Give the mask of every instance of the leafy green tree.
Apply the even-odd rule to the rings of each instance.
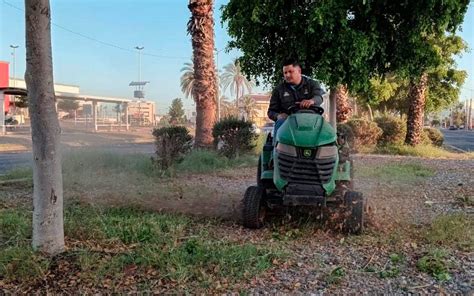
[[[428,71],[441,65],[442,56],[432,42],[447,32],[454,32],[462,22],[469,0],[433,0],[411,1],[374,0],[368,1],[338,0],[293,2],[282,0],[230,0],[223,10],[223,21],[228,22],[229,35],[234,39],[228,44],[232,48],[237,48],[244,53],[240,61],[245,73],[275,83],[280,79],[281,61],[290,55],[302,61],[303,74],[313,75],[329,86],[336,97],[345,97],[338,94],[347,87],[352,92],[366,90],[370,87],[370,78],[387,73],[395,73],[409,80],[408,96],[409,100],[407,132],[406,143],[416,144],[420,141],[426,92],[428,85]]]
[[[442,54],[442,58],[438,66],[428,71],[427,70],[428,78],[425,112],[438,112],[448,107],[458,100],[461,87],[466,77],[466,72],[461,70],[457,70],[454,57],[462,53],[466,48],[466,44],[459,36],[451,35],[444,35],[433,41],[433,45],[439,49],[436,51]],[[407,114],[409,104],[408,95],[410,84],[410,79],[399,75],[391,74],[382,77],[370,79],[370,88],[365,92],[358,94],[362,99],[372,107],[382,112],[387,111],[395,113]]]
[[[169,120],[171,124],[177,124],[182,123],[184,122],[184,118],[185,112],[183,108],[183,104],[181,98],[177,98],[173,100],[168,113],[170,119]]]
[[[408,92],[407,134],[404,142],[411,145],[417,145],[422,141],[424,113],[430,80],[430,73],[439,67],[448,63],[445,54],[441,51],[443,39],[447,33],[454,33],[462,22],[470,0],[451,1],[437,0],[409,1],[401,2],[385,0],[369,2],[371,18],[376,21],[371,23],[379,33],[380,42],[384,46],[382,51],[383,55],[382,61],[386,64],[386,69],[398,74],[409,81]]]
[[[59,100],[58,103],[58,109],[68,112],[76,110],[79,108],[79,104],[77,101],[73,100]]]

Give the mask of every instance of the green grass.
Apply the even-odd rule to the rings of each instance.
[[[176,172],[180,172],[201,173],[205,173],[232,168],[255,166],[257,165],[257,158],[252,155],[243,155],[237,158],[233,159],[229,159],[225,157],[220,155],[214,151],[206,150],[193,150],[190,154],[186,155],[184,159],[178,164],[175,167]]]
[[[444,247],[454,247],[462,250],[473,251],[474,249],[474,218],[466,214],[453,214],[449,215],[444,215],[437,217],[427,231],[425,235],[426,240],[433,244]]]
[[[66,175],[73,172],[86,170],[100,175],[102,174],[121,173],[123,172],[139,174],[145,177],[153,177],[161,175],[161,171],[152,164],[151,157],[145,154],[123,154],[111,152],[103,150],[84,150],[80,151],[75,151],[64,154],[62,162],[63,162],[63,173]]]
[[[43,277],[49,268],[49,260],[38,254],[32,251],[30,247],[26,245],[22,245],[20,246],[11,246],[4,248],[0,248],[0,278],[4,278],[11,281],[26,282]]]
[[[330,285],[335,284],[339,284],[342,280],[345,277],[346,273],[345,269],[342,267],[337,267],[331,271],[326,277],[326,282]]]
[[[429,145],[420,144],[416,146],[404,145],[389,145],[375,148],[371,153],[384,154],[396,155],[411,156],[423,157],[428,158],[438,158],[461,159],[474,159],[474,153],[454,153],[450,151],[446,150],[442,148]]]
[[[145,271],[153,270],[157,280],[171,281],[183,285],[198,285],[202,288],[210,287],[217,279],[232,283],[251,278],[272,267],[272,260],[286,256],[283,252],[270,246],[262,246],[251,243],[230,241],[221,238],[216,231],[220,224],[207,220],[199,220],[179,215],[162,214],[143,211],[133,208],[100,208],[82,204],[72,203],[65,208],[65,235],[69,241],[75,241],[74,247],[61,256],[67,256],[69,262],[75,267],[70,272],[80,272],[81,279],[99,285],[106,279],[110,279],[114,283],[118,283],[126,277],[127,268],[134,267],[137,279],[148,279]],[[0,250],[0,277],[9,282],[16,281],[20,284],[28,285],[32,281],[42,278],[57,259],[46,258],[32,251],[30,245],[31,221],[31,212],[23,212],[19,210],[8,209],[1,212],[0,226],[6,242]]]
[[[27,167],[23,168],[17,168],[9,171],[5,174],[4,175],[0,175],[0,181],[14,180],[19,179],[32,179],[32,172],[31,168],[25,168]]]
[[[26,210],[16,209],[0,209],[0,246],[9,245],[16,245],[21,244],[27,240],[30,239],[32,230],[31,221],[31,212]]]
[[[412,182],[424,179],[435,175],[435,170],[417,163],[409,163],[405,164],[387,164],[382,166],[374,167],[362,167],[356,168],[356,173],[359,178],[374,178],[385,181],[406,182]]]

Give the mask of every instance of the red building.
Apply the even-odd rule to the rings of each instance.
[[[0,87],[8,87],[9,85],[9,63],[7,62],[0,61]],[[9,111],[10,99],[9,101],[10,96],[5,96],[4,107],[4,111],[7,112]]]

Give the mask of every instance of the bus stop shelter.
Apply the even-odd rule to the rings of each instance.
[[[56,92],[55,95],[56,99],[92,102],[92,110],[93,130],[98,132],[97,113],[97,105],[99,102],[106,103],[114,103],[123,105],[125,113],[125,121],[124,123],[126,130],[129,130],[130,123],[129,122],[128,105],[132,100],[123,98],[111,97],[96,96],[84,95],[65,93]],[[0,123],[1,127],[0,131],[1,135],[6,135],[5,112],[5,95],[27,96],[27,90],[23,88],[11,87],[0,87]]]

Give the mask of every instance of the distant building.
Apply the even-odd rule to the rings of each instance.
[[[268,117],[267,115],[267,111],[268,111],[271,94],[267,93],[268,94],[250,94],[246,96],[250,96],[253,99],[255,103],[255,107],[254,107],[256,112],[254,113],[253,122],[259,127],[261,127],[265,125],[265,123],[271,121]]]
[[[155,125],[156,115],[156,109],[155,102],[151,101],[139,100],[135,100],[128,103],[128,107],[130,119],[130,123],[133,125]]]

